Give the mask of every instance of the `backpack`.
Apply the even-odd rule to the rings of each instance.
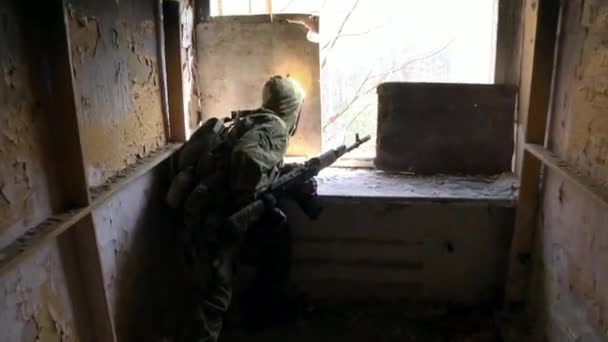
[[[210,118],[200,126],[178,152],[177,161],[177,167],[178,173],[173,179],[166,197],[166,203],[173,209],[179,208],[196,185],[197,181],[207,177],[215,171],[217,164],[215,156],[216,152],[226,141],[227,134],[231,127],[225,125],[233,120],[230,118]]]

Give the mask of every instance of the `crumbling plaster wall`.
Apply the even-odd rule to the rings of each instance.
[[[166,143],[160,86],[157,29],[155,20],[157,1],[129,0],[117,2],[102,2],[90,0],[74,0],[67,3],[68,19],[77,96],[85,165],[90,186],[98,185],[117,171]],[[174,246],[171,242],[169,216],[163,203],[168,171],[164,165],[131,184],[93,213],[105,287],[118,339],[126,341],[147,340],[162,327],[162,309],[171,277],[169,264],[173,256]]]
[[[147,0],[97,1],[67,1],[66,8],[78,110],[81,137],[89,185],[98,185],[122,167],[165,143],[159,80],[157,34],[155,20],[156,2]],[[47,93],[49,81],[46,77],[44,55],[25,28],[44,29],[27,15],[27,4],[16,1],[3,1],[0,5],[0,40],[7,49],[0,50],[0,225],[0,247],[4,247],[33,225],[59,210],[61,193],[55,186],[58,175],[56,166],[63,156],[54,154],[55,140],[48,121],[53,119],[52,101]],[[166,162],[132,184],[93,213],[101,257],[104,280],[113,318],[120,341],[147,340],[149,336],[142,333],[147,326],[161,326],[162,315],[156,313],[171,285],[165,277],[172,270],[167,266],[173,255],[172,235],[162,200],[165,191],[168,172]],[[72,243],[65,234],[43,246],[12,269],[0,276],[0,341],[88,341],[92,332]]]
[[[57,242],[53,242],[38,251],[24,262],[0,278],[0,341],[6,342],[19,341],[27,342],[78,341],[85,335],[78,335],[77,316],[81,322],[85,319],[82,315],[78,316],[73,298],[75,294],[67,285],[69,281],[66,277],[66,271],[74,265],[67,265],[69,257],[62,254],[62,249]],[[87,333],[82,329],[83,334]]]
[[[581,337],[583,341],[595,341],[594,336],[608,337],[608,209],[572,184],[550,170],[546,170],[541,208],[540,228],[532,302],[533,307],[551,340],[560,340],[567,336]],[[551,149],[593,181],[606,185],[608,177],[608,1],[598,0],[563,1],[563,14],[549,138]]]
[[[26,28],[15,2],[1,2],[0,7],[0,40],[4,48],[0,51],[0,71],[2,75],[0,82],[0,245],[3,245],[17,237],[28,226],[42,220],[52,211],[54,194],[51,181],[53,176],[52,167],[49,161],[49,149],[50,135],[48,129],[48,111],[43,106],[44,96],[44,84],[38,76],[40,70],[32,67],[36,62],[29,53]]]
[[[78,109],[80,114],[81,136],[89,186],[98,185],[118,170],[165,143],[159,76],[157,34],[155,21],[156,1],[129,0],[112,2],[88,0],[67,1],[68,20]]]
[[[45,80],[41,77],[42,61],[31,50],[30,33],[27,29],[29,22],[17,1],[2,1],[0,5],[0,39],[3,47],[0,51],[0,71],[2,75],[0,82],[0,246],[4,246],[15,239],[30,226],[46,218],[53,210],[56,204],[57,190],[53,187],[54,169],[50,161],[51,134],[48,129],[50,113],[44,106],[47,97]],[[65,271],[73,267],[65,254],[70,251],[59,247],[59,242],[53,241],[38,251],[17,267],[0,276],[0,341],[78,341],[77,329],[75,325],[77,293],[70,292]]]
[[[105,288],[119,341],[141,341],[160,336],[171,328],[171,322],[173,306],[169,294],[176,288],[174,271],[175,253],[174,218],[164,205],[163,199],[167,188],[168,163],[164,163],[152,172],[138,179],[93,213],[100,253]],[[83,283],[78,279],[77,266],[71,251],[71,242],[59,239],[48,244],[11,271],[0,277],[0,341],[46,342],[87,340],[91,327],[86,325],[86,310],[81,291]]]

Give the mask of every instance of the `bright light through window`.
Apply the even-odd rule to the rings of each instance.
[[[376,86],[383,82],[395,81],[414,82],[487,83],[493,83],[497,16],[497,0],[272,0],[273,13],[312,13],[320,15],[320,41],[322,120],[322,140],[324,149],[341,144],[355,133],[370,134],[375,138],[377,114],[377,101]],[[212,0],[212,14],[219,15],[218,2],[222,4],[222,15],[264,14],[267,9],[266,0]],[[356,157],[373,157],[375,152],[374,144],[367,144],[356,152]]]

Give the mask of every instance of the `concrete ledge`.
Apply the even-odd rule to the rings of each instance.
[[[335,298],[393,300],[397,299],[419,303],[451,304],[468,306],[493,305],[502,299],[504,282],[512,232],[516,181],[510,174],[487,177],[432,176],[428,177],[384,173],[369,169],[335,169],[324,170],[319,176],[319,191],[324,210],[320,218],[314,221],[309,220],[295,204],[287,200],[285,209],[293,230],[294,242],[293,280],[314,299]]]
[[[408,174],[390,173],[369,169],[328,168],[322,171],[317,178],[319,185],[319,195],[326,200],[377,200],[407,204],[410,203],[487,205],[497,207],[513,207],[517,191],[517,180],[514,174],[509,173],[493,176],[456,176],[450,175],[416,176]]]

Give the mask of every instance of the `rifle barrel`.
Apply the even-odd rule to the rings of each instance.
[[[351,145],[352,146],[347,147],[345,154],[346,153],[350,152],[353,150],[357,148],[363,144],[371,139],[371,137],[372,136],[368,135],[362,138],[359,138],[358,133],[356,136],[356,142]]]

